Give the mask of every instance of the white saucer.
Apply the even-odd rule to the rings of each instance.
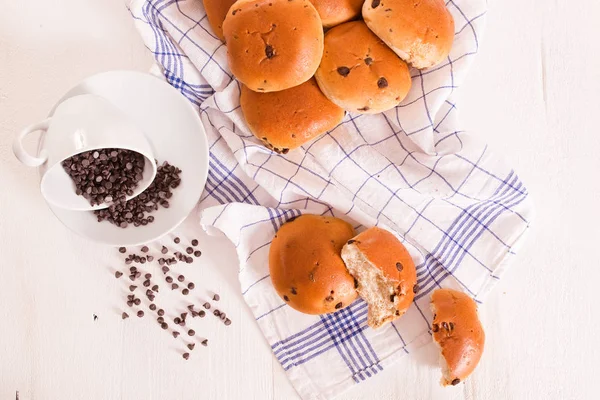
[[[161,208],[152,214],[155,218],[154,222],[145,226],[119,228],[105,221],[98,224],[93,212],[70,211],[47,204],[59,220],[72,231],[90,240],[113,246],[130,246],[151,242],[172,231],[184,220],[197,204],[205,185],[208,173],[208,145],[205,132],[198,115],[189,101],[170,85],[150,75],[131,71],[114,71],[96,75],[86,79],[68,92],[50,112],[50,116],[58,104],[66,99],[76,95],[91,93],[102,96],[131,117],[147,136],[156,158],[160,165],[164,160],[181,169],[181,185],[174,190],[169,209]]]

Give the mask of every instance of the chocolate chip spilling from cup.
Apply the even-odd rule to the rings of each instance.
[[[76,194],[84,197],[93,206],[113,202],[121,198],[132,195],[143,177],[145,161],[143,155],[133,151],[122,149],[112,149],[108,148],[84,152],[73,156],[63,161],[61,166],[74,182]]]

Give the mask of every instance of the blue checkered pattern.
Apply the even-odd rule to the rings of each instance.
[[[210,231],[221,231],[235,244],[240,260],[240,279],[243,295],[275,355],[303,399],[330,399],[352,384],[362,382],[386,368],[403,355],[430,341],[429,294],[440,286],[459,288],[480,302],[512,260],[534,214],[529,194],[517,175],[473,135],[460,129],[454,91],[460,86],[479,47],[486,11],[486,0],[451,0],[446,3],[455,20],[455,43],[449,57],[438,66],[424,71],[412,70],[413,86],[408,96],[397,108],[375,116],[350,114],[330,132],[284,156],[269,152],[253,137],[245,123],[239,105],[240,86],[228,69],[225,46],[213,35],[200,0],[128,0],[128,7],[146,44],[167,81],[197,107],[210,143],[210,173],[202,199],[202,224]],[[358,231],[375,224],[395,232],[413,255],[417,268],[419,290],[413,305],[402,318],[375,331],[366,326],[367,305],[361,300],[333,314],[320,316],[302,315],[286,305],[272,288],[269,277],[268,256],[270,242],[277,229],[288,220],[304,213],[331,215],[349,220]]]

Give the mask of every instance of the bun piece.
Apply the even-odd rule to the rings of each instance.
[[[230,9],[223,24],[223,32],[227,43],[229,67],[235,77],[253,91],[268,92],[283,90],[304,83],[314,75],[323,54],[323,32],[321,20],[315,8],[309,0],[239,0]]]
[[[411,88],[411,79],[407,64],[403,61],[374,34],[367,27],[363,21],[352,21],[337,26],[328,31],[325,37],[325,51],[319,67],[315,76],[322,91],[332,102],[350,112],[371,114],[385,111],[394,107],[405,98]]]
[[[360,16],[364,1],[365,0],[310,0],[317,10],[321,18],[324,27],[329,28],[354,19]]]
[[[236,0],[203,0],[204,7],[206,12],[209,23],[212,29],[215,34],[221,41],[225,41],[223,30],[222,26],[229,8],[234,4]]]
[[[311,78],[310,80],[298,86],[278,92],[260,93],[253,91],[242,85],[240,101],[242,111],[249,127],[253,134],[264,143],[266,147],[276,152],[285,154],[289,151],[297,148],[338,125],[344,117],[344,110],[327,99],[320,90],[315,80]]]
[[[298,311],[308,314],[323,314],[337,311],[350,305],[357,297],[354,280],[347,270],[340,256],[341,247],[354,235],[353,227],[342,219],[306,214],[284,224],[276,234],[271,244],[269,256],[269,266],[272,283],[277,292],[288,305]]]
[[[342,251],[342,257],[350,273],[358,282],[357,290],[362,298],[368,303],[368,325],[373,328],[377,328],[402,316],[413,302],[416,286],[416,269],[411,257],[407,250],[393,234],[381,228],[374,227],[365,231],[347,242]]]
[[[444,385],[457,385],[473,372],[478,364],[484,350],[485,334],[477,313],[477,305],[471,297],[462,292],[449,289],[438,289],[431,295],[431,308],[434,315],[432,326],[433,338],[441,350],[440,362],[443,375],[441,382]]]
[[[454,40],[454,20],[446,6],[444,0],[365,0],[362,13],[365,23],[379,37],[399,56],[414,67],[420,69],[428,68],[438,64],[448,56]]]

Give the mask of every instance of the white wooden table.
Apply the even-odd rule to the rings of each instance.
[[[210,339],[210,347],[197,346],[187,363],[181,357],[183,346],[158,328],[152,318],[120,320],[124,284],[111,275],[120,260],[114,250],[87,242],[67,231],[45,206],[38,189],[36,172],[20,166],[11,154],[11,140],[17,130],[44,117],[53,103],[65,90],[86,76],[109,69],[147,69],[151,61],[121,0],[0,0],[0,399],[14,399],[17,390],[21,399],[296,399],[296,395],[260,333],[239,292],[233,246],[221,239],[205,238],[192,216],[178,232],[183,238],[199,237],[204,255],[186,274],[197,283],[195,298],[207,298],[211,289],[221,293],[220,305],[235,322],[227,328],[213,317],[194,322],[196,331]],[[598,379],[600,352],[597,295],[600,273],[598,251],[600,236],[600,136],[596,127],[600,86],[600,48],[597,37],[600,1],[582,0],[578,2],[499,0],[491,1],[485,40],[462,94],[460,108],[465,126],[503,154],[519,173],[537,201],[538,218],[518,259],[480,310],[487,332],[486,350],[479,369],[465,385],[447,389],[439,388],[435,349],[429,346],[343,395],[345,399],[591,399],[599,396],[591,390]]]

